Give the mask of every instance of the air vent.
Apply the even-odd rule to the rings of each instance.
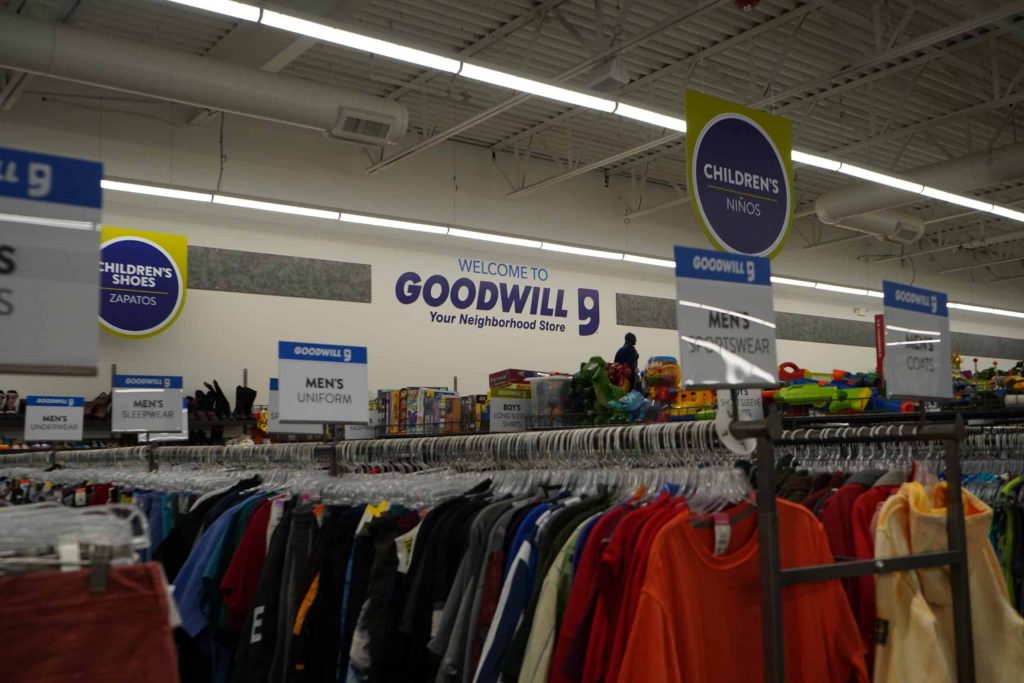
[[[339,111],[339,117],[336,123],[328,133],[332,137],[338,139],[365,145],[379,146],[394,143],[404,132],[404,122],[372,112],[368,112],[353,108],[342,107]]]
[[[377,138],[386,138],[387,134],[390,129],[390,125],[386,123],[352,117],[344,118],[343,125],[343,130],[347,133],[353,134],[364,137]]]
[[[901,221],[897,223],[895,229],[885,237],[886,240],[900,244],[907,245],[912,244],[921,238],[923,231],[922,226],[910,224]]]

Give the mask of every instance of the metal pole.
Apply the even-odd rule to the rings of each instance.
[[[946,478],[948,487],[947,496],[947,534],[949,550],[957,554],[957,560],[950,565],[950,579],[954,624],[957,678],[958,683],[975,683],[975,672],[973,652],[973,637],[965,516],[961,488],[960,453],[960,439],[965,431],[963,417],[959,414],[955,417],[958,435],[945,441]]]
[[[774,455],[772,443],[763,435],[757,438],[756,456],[758,484],[757,488],[761,607],[764,683],[785,683],[782,600],[781,561],[779,547],[778,520],[774,487]]]

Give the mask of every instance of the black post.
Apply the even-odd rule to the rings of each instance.
[[[785,683],[781,566],[778,523],[774,486],[774,455],[772,442],[764,435],[758,437],[756,450],[757,476],[758,527],[763,659],[764,683]]]
[[[957,560],[950,565],[950,580],[954,625],[957,678],[958,683],[975,683],[975,670],[973,652],[973,631],[972,627],[965,514],[962,496],[960,462],[960,440],[965,432],[963,417],[959,412],[956,418],[957,435],[944,442],[947,487],[947,527],[948,549],[957,554]]]

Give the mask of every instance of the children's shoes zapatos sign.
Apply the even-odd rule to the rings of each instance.
[[[129,338],[151,337],[167,329],[177,318],[184,307],[187,283],[187,239],[181,236],[105,227],[102,232],[100,259],[101,292],[100,323],[103,328],[116,335]]]
[[[280,423],[301,422],[366,424],[369,419],[368,400],[367,347],[333,345],[282,341],[279,344],[279,401]]]

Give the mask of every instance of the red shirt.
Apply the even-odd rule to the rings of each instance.
[[[874,559],[874,537],[875,531],[872,521],[879,506],[901,488],[895,485],[883,485],[873,487],[856,499],[851,512],[851,526],[853,534],[854,554],[858,559]],[[870,575],[857,578],[858,586],[857,602],[852,605],[860,629],[861,635],[869,653],[874,651],[873,631],[876,615],[875,592],[875,576]]]
[[[220,590],[223,602],[227,609],[229,627],[236,630],[240,629],[254,598],[266,555],[266,536],[272,503],[267,499],[258,504],[250,517],[242,537],[220,584]]]
[[[871,488],[868,484],[848,483],[840,487],[836,493],[829,499],[819,517],[827,535],[832,554],[836,557],[850,558],[854,556],[853,528],[851,522],[852,508],[857,498]],[[843,584],[849,598],[851,607],[859,602],[859,587],[858,578],[843,579]]]

